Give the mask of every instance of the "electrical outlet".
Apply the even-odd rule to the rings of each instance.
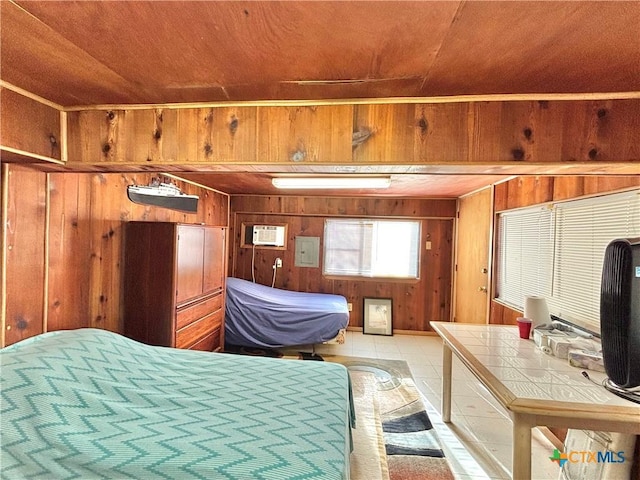
[[[276,258],[276,268],[281,268],[282,266],[282,259],[280,258]]]
[[[351,303],[347,303],[348,311],[352,311],[353,309],[353,304]]]

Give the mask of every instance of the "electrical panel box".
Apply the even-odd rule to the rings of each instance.
[[[319,253],[320,237],[309,237],[295,236],[295,267],[319,267]]]
[[[282,246],[285,244],[285,226],[280,226],[253,225],[253,245]]]

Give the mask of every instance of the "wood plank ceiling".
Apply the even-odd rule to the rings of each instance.
[[[178,1],[81,2],[3,0],[0,5],[0,69],[2,80],[67,108],[117,104],[145,104],[369,99],[474,95],[506,95],[531,94],[533,98],[554,94],[624,93],[640,91],[640,2],[532,1],[302,2]],[[462,178],[452,179],[452,197],[500,178],[489,176],[460,189]],[[417,176],[424,182],[442,185],[445,178],[429,179]],[[406,183],[401,190],[409,194],[412,190]],[[224,181],[233,186],[233,176]]]

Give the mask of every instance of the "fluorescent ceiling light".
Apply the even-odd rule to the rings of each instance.
[[[388,188],[391,183],[390,177],[280,177],[272,179],[272,183],[275,187],[283,189],[355,189],[370,188],[375,189]]]

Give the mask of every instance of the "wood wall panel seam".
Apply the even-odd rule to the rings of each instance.
[[[7,246],[8,214],[9,188],[9,165],[3,164],[0,166],[2,178],[1,179],[2,187],[1,206],[0,204],[2,225],[0,227],[0,231],[2,239],[2,247],[0,253],[0,267],[1,271],[0,288],[0,348],[5,347],[5,338],[7,302],[7,259],[6,250]]]
[[[48,332],[49,294],[49,287],[50,243],[51,204],[50,196],[51,194],[51,180],[50,175],[48,172],[45,176],[45,217],[44,240],[44,272],[42,316],[42,332]]]
[[[65,165],[68,161],[68,132],[67,117],[67,113],[61,110],[60,115],[60,131],[61,143],[60,147],[61,151],[61,162]]]

